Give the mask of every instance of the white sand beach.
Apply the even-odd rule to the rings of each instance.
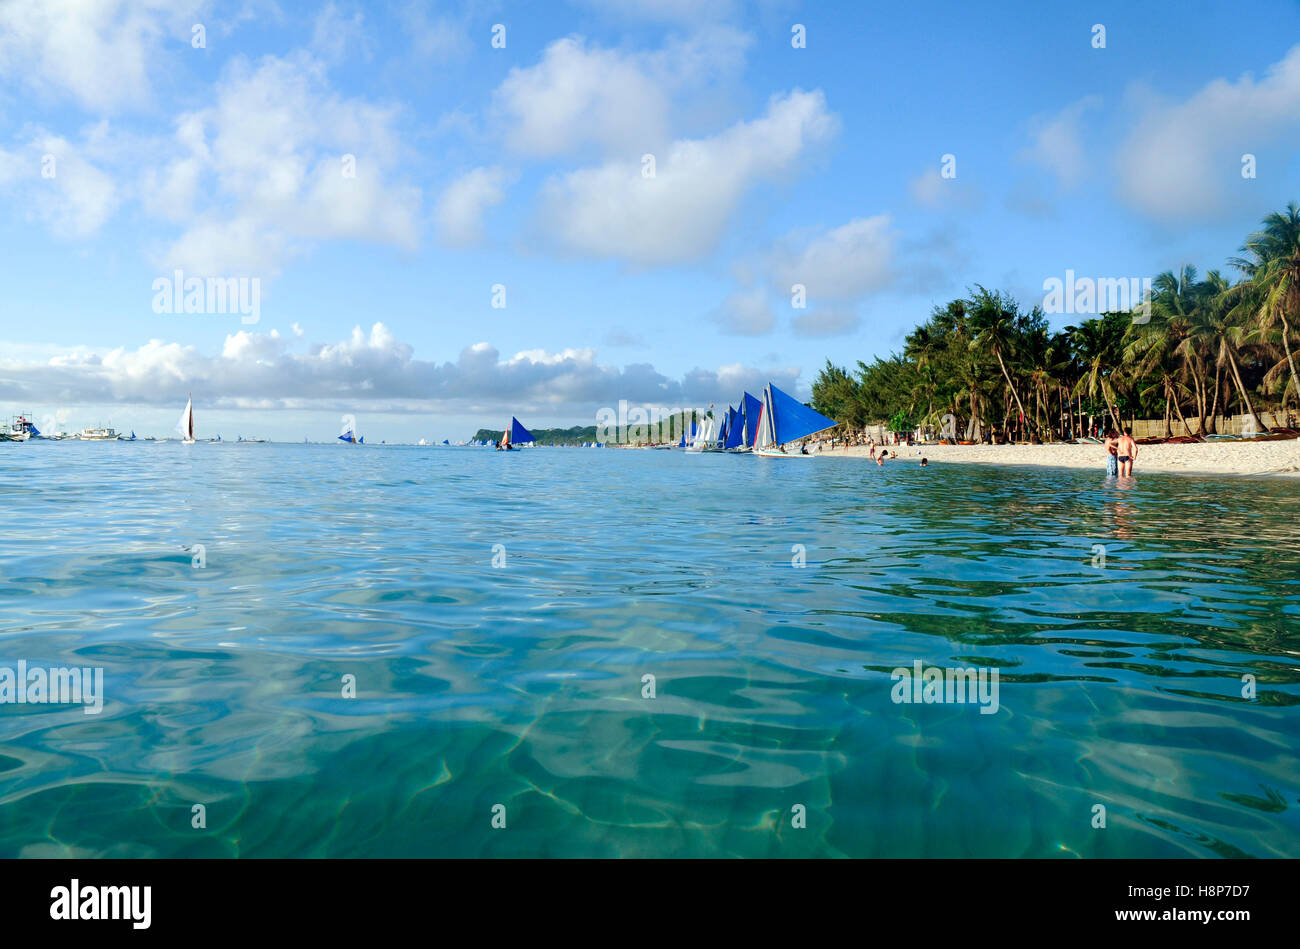
[[[1216,441],[1203,443],[1139,445],[1134,473],[1152,472],[1215,475],[1240,475],[1300,477],[1300,439],[1244,442]],[[1105,470],[1105,452],[1101,445],[1050,444],[1042,445],[930,445],[921,446],[891,446],[889,450],[898,454],[897,463],[916,464],[925,456],[931,464],[949,462],[1062,467]],[[825,454],[867,458],[869,449],[865,447],[831,450]]]

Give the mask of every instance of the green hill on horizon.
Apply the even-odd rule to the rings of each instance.
[[[570,428],[532,429],[536,443],[548,445],[577,444],[596,441],[596,426],[575,426]],[[501,438],[503,430],[480,429],[470,439],[495,442]]]

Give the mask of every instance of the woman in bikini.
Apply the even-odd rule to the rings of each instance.
[[[1118,434],[1112,429],[1107,431],[1104,446],[1107,452],[1107,457],[1106,462],[1107,466],[1106,471],[1107,477],[1117,477],[1119,473],[1118,454]]]

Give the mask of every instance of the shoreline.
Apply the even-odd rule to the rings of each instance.
[[[1300,438],[1275,441],[1139,445],[1133,474],[1162,473],[1217,476],[1231,475],[1300,478]],[[966,463],[1011,466],[1017,465],[1095,470],[1104,474],[1105,452],[1101,445],[1055,443],[1038,445],[938,445],[890,446],[888,450],[898,453],[897,461],[887,461],[886,466],[893,463],[916,465],[923,456],[931,463]],[[870,459],[868,447],[857,446],[824,451],[825,456]]]

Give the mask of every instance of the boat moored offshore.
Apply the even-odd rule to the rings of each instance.
[[[757,430],[754,443],[754,453],[763,457],[816,457],[802,450],[789,453],[784,446],[835,427],[837,423],[769,383],[764,389],[759,411]]]

